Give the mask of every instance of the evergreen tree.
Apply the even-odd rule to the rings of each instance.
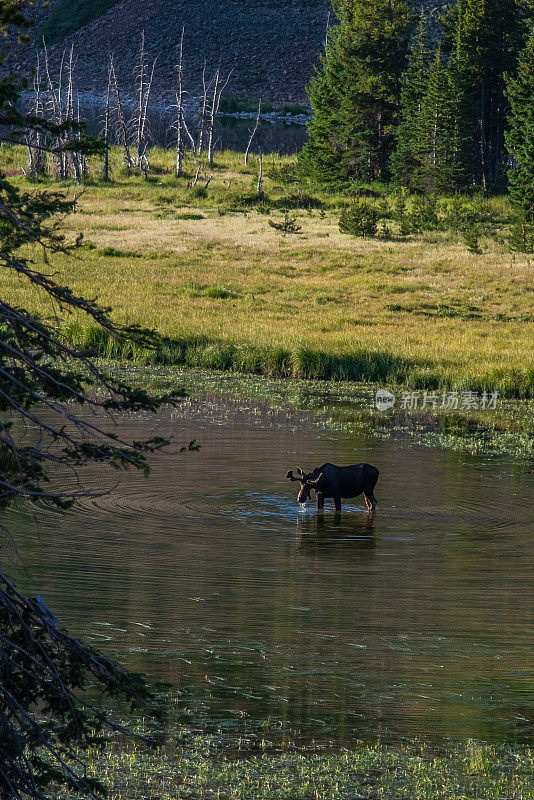
[[[445,64],[439,45],[429,71],[426,90],[422,102],[420,123],[419,127],[420,137],[421,164],[418,172],[419,184],[418,188],[428,191],[448,191],[459,188],[465,181],[465,175],[462,169],[462,162],[459,156],[463,149],[464,143],[462,127],[458,124],[458,100],[449,70]]]
[[[507,94],[511,107],[511,113],[509,118],[510,128],[506,138],[507,148],[514,161],[514,165],[509,174],[511,198],[514,203],[519,209],[527,222],[534,223],[534,33],[533,31],[520,58],[517,79],[509,81]]]
[[[515,69],[518,55],[524,41],[525,13],[522,0],[456,0],[444,17],[444,45],[450,55],[449,66],[450,79],[458,102],[455,128],[462,130],[463,145],[458,155],[467,182],[488,188],[495,185],[503,173],[504,136],[508,106],[505,95],[504,74]]]
[[[427,43],[426,14],[421,13],[417,35],[411,48],[408,60],[408,68],[402,79],[400,110],[401,120],[396,132],[397,147],[393,155],[391,164],[393,177],[396,182],[408,188],[420,188],[422,181],[423,158],[422,115],[423,103],[428,87],[429,60],[431,56]]]
[[[459,188],[465,181],[459,156],[463,148],[462,128],[458,123],[458,101],[450,72],[443,57],[439,44],[432,60],[426,44],[425,20],[421,20],[417,38],[411,50],[408,69],[404,77],[401,99],[401,122],[397,130],[397,149],[392,158],[392,168],[395,181],[407,188],[431,193]]]
[[[345,182],[351,179],[371,180],[385,177],[394,143],[394,131],[400,100],[400,79],[405,67],[412,17],[411,5],[405,0],[337,0],[334,9],[340,21],[339,25],[331,30],[320,68],[310,83],[308,93],[315,114],[309,125],[309,141],[301,153],[300,163],[306,173],[322,183]]]

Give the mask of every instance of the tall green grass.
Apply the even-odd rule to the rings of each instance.
[[[147,349],[127,339],[112,335],[107,331],[92,325],[86,326],[74,319],[66,325],[64,332],[68,339],[85,354],[93,357],[149,365],[182,366],[209,370],[239,372],[283,378],[287,377],[314,380],[367,382],[411,387],[419,390],[496,391],[503,397],[534,398],[534,368],[511,374],[504,368],[491,370],[477,377],[446,372],[438,365],[419,360],[403,358],[387,351],[357,349],[350,353],[334,354],[310,347],[299,346],[292,349],[276,346],[237,343],[193,335],[174,338],[164,337],[158,349]]]

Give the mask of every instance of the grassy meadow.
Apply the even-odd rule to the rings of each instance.
[[[534,396],[532,255],[511,252],[505,239],[512,215],[505,197],[469,200],[494,236],[480,239],[478,254],[469,251],[462,236],[448,230],[432,230],[401,237],[394,216],[395,197],[384,193],[372,201],[381,208],[383,234],[366,239],[339,232],[339,214],[354,200],[345,193],[327,195],[297,183],[291,159],[272,155],[263,157],[263,198],[257,194],[258,159],[252,155],[246,168],[241,153],[218,153],[213,168],[203,166],[197,186],[188,188],[198,166],[191,157],[186,163],[187,174],[178,179],[173,175],[173,153],[155,148],[150,152],[151,174],[126,176],[118,150],[112,152],[112,181],[106,185],[99,180],[100,164],[95,162],[78,203],[78,212],[65,220],[67,240],[83,232],[83,245],[71,254],[54,256],[51,269],[58,280],[114,309],[115,319],[154,328],[169,339],[168,347],[156,356],[134,352],[100,334],[84,320],[72,318],[62,321],[70,337],[96,355],[130,357],[211,369],[226,369],[285,377],[374,381],[423,389],[489,390],[513,397]],[[3,297],[46,315],[56,313],[12,274],[5,272],[1,277]],[[31,191],[39,190],[19,173],[28,158],[21,147],[0,150],[0,168]],[[44,178],[41,185],[73,194],[80,189]],[[417,200],[407,198],[408,211]]]

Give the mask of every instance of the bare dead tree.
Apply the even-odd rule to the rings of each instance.
[[[34,181],[46,172],[46,155],[43,146],[43,136],[39,128],[35,129],[28,129],[26,137],[26,141],[29,155],[28,160],[28,164],[32,180]],[[33,99],[30,108],[30,114],[36,119],[43,119],[44,113],[44,105],[42,95],[42,75],[41,60],[39,52],[37,52],[33,83]]]
[[[263,175],[262,156],[262,152],[260,148],[259,157],[259,171],[257,183],[257,193],[261,198],[264,194],[262,185],[263,183]]]
[[[130,150],[128,132],[120,90],[114,65],[114,58],[112,54],[110,57],[110,73],[115,99],[115,108],[116,112],[118,129],[117,134],[117,138],[123,150],[123,158],[128,174],[130,174],[131,168],[133,163]]]
[[[75,121],[74,102],[74,94],[75,90],[74,83],[74,44],[72,44],[70,50],[67,66],[67,85],[66,89],[67,93],[66,103],[66,107],[64,115],[64,121]],[[79,154],[74,150],[67,154],[67,172],[70,166],[76,181],[79,185],[82,181],[82,172]],[[79,132],[75,137],[79,139]]]
[[[183,99],[184,95],[183,82],[183,46],[185,29],[183,26],[178,51],[177,78],[176,103],[176,129],[177,133],[176,156],[176,175],[178,178],[182,174],[184,151],[183,132],[184,134],[183,115]]]
[[[190,183],[189,181],[188,188],[193,188],[197,185],[199,178],[201,170],[201,165],[198,165],[197,168],[196,172],[195,177],[192,182],[191,180]]]
[[[44,70],[47,88],[47,101],[45,105],[45,115],[49,120],[57,125],[61,125],[63,121],[62,106],[62,90],[63,68],[65,52],[63,52],[60,64],[58,87],[57,92],[51,75],[48,51],[45,40],[43,38],[43,48]],[[65,168],[66,157],[61,147],[60,151],[56,158],[56,167],[58,178],[63,181],[66,177]]]
[[[206,63],[204,61],[202,75],[202,91],[200,113],[198,137],[196,152],[199,156],[203,152],[204,144],[204,139],[206,119],[208,99],[208,86],[206,80]]]
[[[51,72],[48,50],[43,39],[42,69],[39,55],[34,83],[35,91],[34,107],[38,109],[36,116],[52,122],[56,129],[53,134],[49,128],[46,136],[34,130],[34,136],[39,135],[39,141],[33,145],[43,153],[52,153],[56,161],[56,170],[58,177],[62,180],[72,177],[80,184],[86,171],[86,163],[83,157],[73,146],[73,142],[81,139],[81,112],[75,82],[75,70],[76,60],[73,44],[68,52],[64,50],[61,57],[58,78],[54,77]],[[69,148],[64,147],[69,142]]]
[[[142,141],[143,111],[145,95],[145,72],[146,68],[145,53],[145,33],[143,29],[141,35],[138,66],[138,112],[136,122],[136,136],[137,162],[139,162],[141,151]]]
[[[230,79],[233,70],[231,70],[225,80],[221,80],[220,69],[217,69],[213,81],[213,92],[208,111],[208,162],[210,166],[213,165],[214,149],[214,141],[215,121],[219,109],[221,97]]]
[[[147,162],[146,155],[148,144],[146,134],[148,105],[152,86],[155,67],[157,59],[154,59],[150,72],[146,58],[145,41],[145,34],[143,30],[141,36],[139,54],[139,58],[136,72],[138,105],[136,117],[133,120],[135,127],[136,166],[141,167],[141,160]]]
[[[213,141],[215,124],[216,106],[220,80],[220,72],[217,68],[214,78],[213,85],[213,94],[209,108],[208,115],[208,161],[211,166],[213,163]]]
[[[260,124],[261,118],[261,98],[258,105],[258,110],[254,126],[250,134],[251,134],[246,147],[244,161],[245,166],[247,166],[250,149],[254,138]]]
[[[104,110],[103,129],[103,133],[102,137],[105,145],[105,150],[103,168],[103,182],[109,182],[109,156],[110,134],[110,109],[112,86],[112,57],[111,55],[109,64],[105,106]]]
[[[187,123],[184,112],[182,119],[183,131],[189,140],[192,149],[194,153],[196,149],[195,141],[188,127]]]

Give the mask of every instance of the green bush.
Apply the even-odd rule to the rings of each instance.
[[[393,214],[393,219],[398,223],[400,236],[403,237],[408,236],[411,232],[411,221],[407,211],[407,205],[405,191],[401,191],[396,195],[395,200]]]
[[[205,199],[208,197],[208,192],[207,188],[198,184],[190,189],[190,198]]]
[[[508,240],[509,247],[512,252],[530,253],[534,253],[534,224],[530,223],[522,216],[516,220],[510,229]]]
[[[269,226],[285,234],[289,233],[294,234],[298,234],[301,230],[301,226],[297,224],[296,219],[297,221],[297,216],[291,216],[287,211],[282,221],[276,222],[269,219]]]
[[[438,214],[438,200],[436,195],[421,195],[414,198],[409,219],[410,226],[413,233],[421,233],[425,231],[430,231],[438,229],[440,225]]]
[[[380,213],[376,205],[368,200],[355,201],[349,208],[342,211],[339,220],[339,228],[341,232],[360,237],[371,237],[376,236],[378,228],[378,224]]]

